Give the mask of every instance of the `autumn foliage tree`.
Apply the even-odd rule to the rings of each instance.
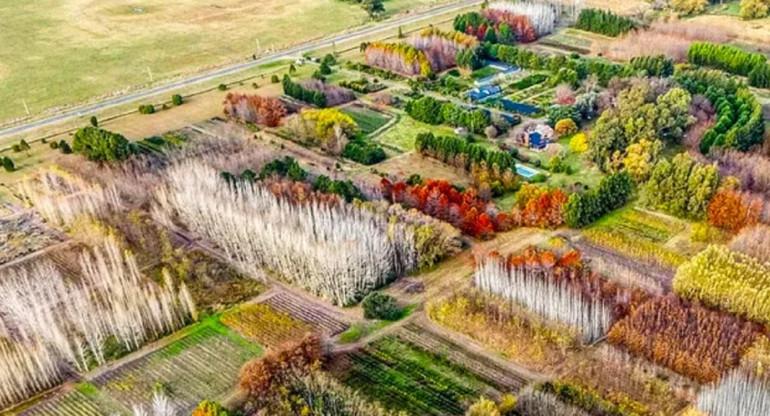
[[[610,343],[617,345],[634,354],[644,357],[700,382],[711,382],[717,380],[721,374],[738,365],[741,356],[752,345],[762,332],[760,327],[729,314],[710,310],[696,303],[689,303],[672,296],[656,297],[634,310],[630,315],[613,326],[608,337]]]
[[[427,180],[420,184],[410,186],[403,182],[392,183],[386,179],[382,179],[381,184],[383,196],[395,203],[400,203],[410,208],[414,208],[428,215],[446,222],[460,229],[463,233],[479,238],[489,238],[497,231],[506,230],[508,222],[505,216],[499,217],[493,204],[483,201],[474,188],[463,191],[459,191],[448,182],[444,180]]]
[[[217,402],[208,400],[203,400],[193,411],[191,416],[230,416],[229,411],[223,406]]]
[[[761,198],[749,194],[726,188],[720,188],[710,201],[707,211],[708,222],[712,225],[736,233],[745,227],[757,223],[763,208],[763,202]]]
[[[249,95],[231,92],[227,94],[223,103],[225,115],[245,122],[263,125],[270,127],[276,127],[287,113],[287,109],[281,100],[271,97],[263,97],[256,95]]]
[[[426,76],[430,75],[432,72],[431,66],[425,53],[411,45],[399,43],[372,42],[365,45],[365,57],[367,64],[375,67],[392,71],[409,76],[417,75]]]
[[[517,204],[513,207],[510,218],[513,224],[520,226],[547,228],[554,228],[563,224],[565,220],[564,207],[568,199],[567,195],[561,189],[551,189],[531,184],[524,184],[517,195]]]
[[[246,363],[241,370],[239,378],[239,385],[251,399],[263,399],[269,397],[274,387],[287,381],[289,377],[306,374],[321,365],[323,357],[323,350],[320,338],[316,335],[310,334],[297,343],[276,351],[272,351],[263,357]]]

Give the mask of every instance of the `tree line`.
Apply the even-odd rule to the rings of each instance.
[[[405,108],[408,115],[416,120],[433,125],[446,124],[458,127],[463,127],[474,133],[483,133],[485,128],[492,124],[490,113],[483,109],[470,110],[452,102],[443,102],[428,96],[407,102]]]
[[[575,24],[575,28],[601,34],[608,36],[615,37],[628,32],[636,27],[636,23],[632,19],[617,15],[609,11],[589,8],[582,10]]]
[[[504,171],[510,169],[515,171],[515,160],[511,154],[507,152],[493,150],[489,150],[481,146],[457,137],[445,136],[436,136],[431,133],[421,133],[416,137],[415,146],[416,150],[422,154],[430,156],[448,163],[459,155],[465,158],[464,164],[466,171],[470,171],[472,165],[484,162],[489,166],[497,166],[500,171]]]
[[[676,72],[675,79],[692,94],[700,94],[706,96],[714,105],[717,112],[717,121],[705,134],[700,144],[700,151],[705,154],[713,147],[734,148],[744,151],[762,143],[765,131],[765,127],[761,105],[753,94],[746,88],[745,84],[736,79],[727,76],[721,71],[702,69],[681,69]]]
[[[765,56],[761,54],[747,52],[740,48],[732,45],[715,44],[707,42],[698,42],[692,44],[689,49],[687,54],[688,62],[696,65],[709,67],[722,70],[729,73],[748,77],[749,85],[761,88],[766,88],[770,87],[770,67]]]
[[[294,82],[287,73],[283,78],[282,85],[284,94],[288,96],[313,105],[319,108],[325,108],[327,104],[326,96],[323,92],[306,88],[300,84]]]
[[[580,228],[590,224],[606,214],[625,205],[633,190],[633,180],[628,172],[622,171],[604,177],[597,188],[583,193],[575,193],[570,196],[564,208],[565,222],[570,228]]]

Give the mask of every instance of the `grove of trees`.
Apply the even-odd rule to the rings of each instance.
[[[719,175],[716,165],[709,165],[697,162],[685,152],[674,157],[671,161],[663,159],[658,162],[651,171],[650,178],[641,188],[640,195],[642,203],[649,207],[680,217],[698,219],[704,217],[709,204],[719,185]]]
[[[407,102],[405,108],[407,114],[416,120],[429,124],[445,124],[457,127],[465,127],[469,132],[481,134],[486,128],[492,124],[491,117],[489,111],[482,109],[469,110],[449,101],[441,101],[429,96],[423,97]]]
[[[621,35],[635,28],[636,24],[632,19],[617,15],[609,11],[588,8],[581,11],[574,26],[579,29],[614,37]]]
[[[249,95],[231,92],[227,94],[223,103],[225,115],[245,122],[263,125],[270,127],[275,127],[279,125],[282,119],[287,113],[286,107],[281,100],[271,97],[263,97],[256,95]]]
[[[765,56],[759,53],[749,53],[736,46],[703,42],[692,43],[688,51],[688,61],[697,65],[719,69],[732,74],[738,75],[747,76],[749,80],[749,85],[761,88],[765,88],[770,87],[770,67]]]
[[[394,43],[374,42],[365,44],[365,57],[367,64],[379,68],[395,72],[403,75],[410,76],[419,75],[427,77],[433,72],[429,61],[424,52],[408,44],[402,43]]]
[[[604,177],[596,188],[585,192],[571,194],[564,208],[566,224],[572,228],[580,228],[590,224],[611,211],[624,206],[633,191],[633,180],[630,174],[624,170]]]

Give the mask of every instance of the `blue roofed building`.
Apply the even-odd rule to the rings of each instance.
[[[486,100],[492,98],[500,96],[502,93],[502,88],[498,85],[487,85],[478,87],[468,92],[468,96],[472,102],[478,102]]]

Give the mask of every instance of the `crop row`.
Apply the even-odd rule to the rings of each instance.
[[[152,392],[160,387],[182,411],[189,411],[203,399],[217,398],[228,392],[234,385],[238,373],[243,363],[258,354],[255,350],[210,327],[204,327],[196,332],[161,349],[93,379],[93,383],[111,398],[128,408],[147,403],[151,398]]]
[[[65,394],[59,395],[49,400],[43,402],[20,413],[18,416],[48,416],[52,415],[61,416],[100,416],[105,414],[104,410],[100,408],[99,404],[93,399],[77,391],[73,391]]]
[[[500,366],[488,358],[471,353],[456,343],[439,335],[424,327],[413,324],[409,324],[396,334],[398,338],[428,351],[439,354],[455,364],[468,369],[501,392],[516,392],[530,381],[525,376],[511,371],[511,369]]]
[[[368,396],[395,410],[403,410],[415,415],[462,415],[466,408],[487,386],[484,382],[468,371],[452,364],[431,353],[392,337],[383,339],[359,352],[350,356],[352,367],[344,379],[345,383],[360,390]]]
[[[267,299],[264,303],[269,305],[277,310],[288,314],[323,334],[333,336],[347,329],[348,325],[337,317],[331,312],[319,306],[311,305],[296,296],[286,292],[280,292]]]
[[[604,228],[596,228],[585,231],[583,235],[591,244],[614,251],[635,260],[652,264],[665,269],[674,269],[686,261],[686,257],[674,251],[670,250],[651,240],[628,234],[621,230],[617,230]]]
[[[299,339],[311,330],[309,326],[292,318],[289,314],[276,310],[273,306],[266,304],[248,304],[226,314],[222,319],[223,323],[246,338],[268,347],[279,347],[285,343]]]

